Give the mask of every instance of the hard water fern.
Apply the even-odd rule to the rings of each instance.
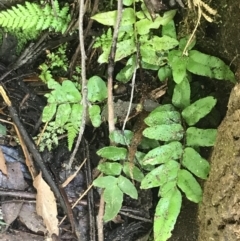
[[[191,104],[189,99],[188,104],[182,110],[171,104],[162,105],[153,110],[144,121],[148,126],[143,132],[143,136],[149,140],[154,140],[158,143],[156,147],[150,148],[148,152],[137,152],[135,156],[135,163],[132,168],[128,158],[128,153],[129,149],[124,147],[126,144],[125,139],[129,144],[133,136],[129,131],[124,134],[117,132],[111,136],[111,140],[121,146],[115,146],[105,147],[96,152],[102,157],[108,160],[103,163],[99,164],[98,169],[105,174],[106,180],[111,177],[118,178],[124,174],[129,178],[141,182],[140,189],[146,189],[159,188],[159,200],[155,210],[154,221],[154,232],[155,240],[160,241],[165,241],[170,237],[181,208],[182,202],[182,192],[192,202],[199,203],[202,198],[202,189],[196,178],[206,179],[208,175],[210,165],[198,152],[199,147],[213,146],[215,141],[217,129],[202,129],[194,127],[200,119],[207,115],[215,105],[217,100],[210,96],[201,99]],[[120,209],[114,208],[109,210],[107,209],[104,217],[106,221],[113,219],[117,214]],[[117,193],[113,192],[110,199],[110,193],[106,202],[106,207],[111,206],[120,207],[119,203],[115,206],[114,203],[117,198]],[[103,176],[100,180],[96,179],[93,185],[105,188],[106,191],[114,186],[109,187]],[[135,190],[131,182],[130,189],[135,194]]]

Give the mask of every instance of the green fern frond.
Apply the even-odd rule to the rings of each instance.
[[[68,143],[68,149],[71,150],[72,148],[75,137],[77,136],[78,130],[73,123],[68,123],[65,125],[66,131],[67,129]]]
[[[47,29],[55,30],[57,32],[63,32],[65,31],[70,20],[70,16],[68,13],[69,8],[67,5],[60,9],[58,1],[55,0],[53,8],[48,4],[43,7],[35,3],[25,2],[25,6],[19,4],[11,9],[4,11],[0,12],[0,26],[4,27],[10,30],[19,29],[26,30],[39,31]]]
[[[60,9],[59,4],[57,0],[56,0],[54,1],[53,2],[53,7],[58,14],[60,11]]]

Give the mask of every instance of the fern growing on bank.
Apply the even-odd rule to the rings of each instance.
[[[60,9],[59,4],[57,0],[53,1],[53,7],[49,4],[42,6],[35,3],[25,2],[25,5],[16,4],[18,5],[11,8],[5,11],[0,12],[0,26],[1,26],[10,31],[15,30],[23,30],[29,32],[39,32],[46,29],[53,30],[57,32],[64,32],[67,28],[68,24],[70,20],[70,15],[68,15],[69,7],[67,3],[63,8]]]

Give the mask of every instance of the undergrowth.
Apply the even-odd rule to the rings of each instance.
[[[168,80],[168,85],[174,89],[171,98],[171,103],[160,106],[153,110],[144,121],[148,127],[142,132],[145,149],[142,149],[141,142],[135,155],[133,164],[129,157],[129,148],[134,135],[129,129],[123,132],[117,131],[110,134],[111,143],[115,143],[115,146],[104,147],[96,153],[105,160],[97,168],[105,175],[94,180],[94,185],[104,189],[105,212],[104,221],[110,221],[116,216],[121,208],[124,193],[137,200],[138,192],[131,179],[140,182],[140,189],[146,189],[159,188],[158,195],[159,199],[154,213],[154,241],[165,241],[169,239],[181,209],[183,193],[191,202],[199,203],[202,198],[202,190],[197,178],[206,179],[210,168],[208,161],[199,154],[199,147],[209,147],[214,145],[217,131],[213,129],[201,129],[197,127],[199,121],[212,111],[217,101],[212,95],[193,101],[191,99],[191,80],[193,74],[221,80],[235,81],[234,75],[224,62],[215,57],[204,54],[194,49],[196,40],[191,41],[190,45],[185,49],[189,36],[178,40],[173,19],[176,11],[172,10],[165,13],[162,17],[158,15],[153,22],[144,4],[141,4],[141,10],[135,11],[136,7],[131,7],[134,1],[124,1],[125,5],[118,40],[115,62],[127,59],[125,67],[117,74],[116,79],[124,83],[130,81],[136,68],[141,68],[136,59],[140,55],[141,67],[145,69],[157,71],[160,83]],[[96,39],[94,47],[103,49],[98,59],[98,63],[107,63],[111,47],[112,29],[118,11],[111,11],[97,14],[91,18],[104,25],[109,26],[104,34]],[[138,50],[136,43],[140,46]]]
[[[42,152],[46,146],[49,150],[58,145],[58,137],[67,132],[69,150],[71,150],[73,145],[74,140],[78,133],[79,128],[81,124],[81,115],[83,108],[81,101],[82,99],[80,82],[72,81],[75,79],[79,79],[80,70],[78,66],[72,80],[65,79],[61,83],[55,79],[60,76],[55,75],[62,71],[66,71],[68,68],[68,63],[66,55],[66,45],[61,45],[55,53],[48,53],[46,62],[39,66],[41,73],[39,76],[42,81],[46,83],[51,92],[45,95],[48,103],[46,107],[43,109],[42,120],[46,125],[46,129],[39,135],[40,141],[40,149]],[[101,123],[100,106],[97,104],[107,99],[107,88],[105,83],[99,76],[92,76],[88,81],[88,112],[91,123],[95,127],[99,127]]]
[[[16,36],[18,40],[18,46],[20,50],[27,42],[27,41],[36,39],[42,32],[44,30],[59,32],[63,33],[66,31],[69,21],[70,21],[69,6],[67,3],[61,9],[58,2],[59,1],[54,0],[52,5],[48,3],[45,4],[35,3],[25,1],[24,5],[18,4],[10,9],[0,12],[0,26],[6,31],[4,32],[9,32]]]

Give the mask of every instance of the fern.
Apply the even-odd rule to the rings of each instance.
[[[78,127],[76,127],[71,121],[69,124],[68,122],[65,126],[66,129],[68,134],[67,133],[68,137],[68,149],[71,150],[73,145],[74,140],[77,135],[78,131]]]
[[[27,30],[35,32],[39,32],[46,29],[53,30],[64,33],[67,28],[68,24],[70,20],[70,15],[68,14],[69,8],[67,4],[60,10],[59,4],[57,0],[54,1],[54,5],[52,8],[48,3],[43,7],[35,3],[25,2],[25,6],[18,4],[17,3],[17,7],[13,7],[5,11],[0,12],[0,25],[8,30]]]

